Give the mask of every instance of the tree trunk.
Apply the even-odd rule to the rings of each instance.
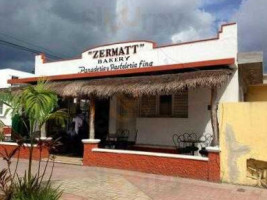
[[[89,117],[90,124],[89,139],[95,139],[95,99],[96,98],[92,97],[90,99],[90,119]]]
[[[211,109],[210,108],[211,115],[211,121],[213,133],[213,139],[212,144],[213,146],[217,146],[219,143],[219,130],[218,125],[217,108],[217,90],[216,88],[212,88],[211,91],[211,103],[210,101]]]

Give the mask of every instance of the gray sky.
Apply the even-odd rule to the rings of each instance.
[[[265,37],[267,34],[267,12],[264,11],[267,6],[267,0],[190,0],[114,0],[66,0],[62,1],[50,0],[43,1],[37,0],[29,0],[25,1],[17,0],[0,0],[0,39],[6,40],[32,48],[40,50],[42,46],[53,54],[60,57],[68,58],[80,55],[82,51],[95,45],[99,45],[112,42],[118,42],[128,40],[152,40],[160,44],[167,44],[210,37],[216,35],[219,25],[225,22],[237,21],[239,30],[239,51],[267,51],[267,40]],[[0,68],[13,68],[28,71],[32,71],[34,67],[34,54],[33,54],[5,46],[0,43]]]

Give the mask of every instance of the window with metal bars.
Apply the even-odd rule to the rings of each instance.
[[[140,117],[170,117],[183,118],[187,118],[188,116],[188,90],[172,95],[149,96],[144,96],[140,98],[139,109],[140,107]]]

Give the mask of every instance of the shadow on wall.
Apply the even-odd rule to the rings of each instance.
[[[227,162],[229,170],[229,178],[230,182],[235,183],[238,179],[240,175],[239,167],[238,166],[236,161],[239,160],[237,159],[250,151],[249,147],[240,144],[237,140],[235,136],[235,134],[231,126],[232,125],[226,124],[225,135],[226,133],[225,137],[227,149],[228,156],[227,157]]]

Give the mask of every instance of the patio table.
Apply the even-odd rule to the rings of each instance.
[[[190,145],[192,149],[191,154],[194,155],[194,152],[198,150],[198,146],[197,148],[196,145],[197,143],[201,143],[204,141],[199,139],[200,140],[186,139],[185,140],[181,140],[181,142],[185,143],[189,143],[192,145]],[[194,150],[195,149],[197,150]]]
[[[127,136],[123,136],[119,134],[109,134],[107,137],[107,142],[109,147],[115,147],[116,149],[116,145],[117,147],[119,141],[123,141],[127,142],[128,141],[128,137]]]

